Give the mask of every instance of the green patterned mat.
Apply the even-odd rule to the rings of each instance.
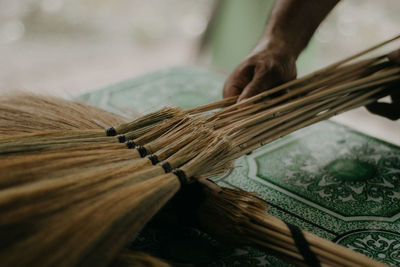
[[[230,173],[214,179],[221,186],[238,188],[257,193],[270,204],[268,212],[286,221],[332,241],[350,248],[393,266],[400,265],[400,148],[330,121],[325,121],[305,128],[269,144],[236,161],[236,168]],[[111,111],[130,116],[125,111],[134,109],[138,112],[147,112],[166,105],[177,105],[187,108],[217,100],[221,93],[224,77],[205,70],[189,67],[178,67],[152,73],[141,77],[126,81],[83,95],[79,99]],[[247,247],[232,249],[219,243],[206,234],[192,228],[165,231],[152,227],[147,227],[132,245],[178,263],[193,263],[198,265],[221,266],[286,266],[287,264],[266,253]]]

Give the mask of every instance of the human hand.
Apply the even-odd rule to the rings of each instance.
[[[390,94],[391,100],[392,98],[392,103],[387,103],[375,102],[366,106],[367,110],[372,113],[378,115],[385,117],[392,120],[396,120],[400,118],[400,84],[399,87],[397,87],[393,88]],[[389,59],[393,62],[400,64],[400,49],[398,49],[388,55]]]
[[[230,75],[226,81],[224,86],[223,93],[224,98],[232,96],[239,95],[238,102],[286,82],[296,78],[296,66],[295,64],[296,58],[295,54],[288,49],[272,45],[268,45],[261,49],[256,48],[245,60],[240,63]]]

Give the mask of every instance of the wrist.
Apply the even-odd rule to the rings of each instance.
[[[294,43],[290,43],[280,38],[266,36],[260,39],[250,54],[250,56],[255,54],[264,53],[262,52],[281,54],[281,55],[285,55],[288,57],[294,58],[296,60],[300,54],[301,50],[296,47]]]

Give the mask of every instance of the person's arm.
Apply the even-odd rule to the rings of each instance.
[[[313,34],[321,22],[340,0],[277,0],[270,17],[263,35],[254,49],[246,59],[240,63],[226,81],[223,90],[223,96],[227,97],[239,95],[238,102],[280,84],[296,78],[296,67],[295,63],[298,56],[307,45]]]

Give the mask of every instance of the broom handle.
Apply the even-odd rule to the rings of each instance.
[[[356,99],[352,99],[320,115],[304,120],[301,117],[295,120],[288,122],[281,126],[275,128],[272,132],[268,131],[255,138],[248,143],[244,143],[239,147],[239,151],[235,151],[232,156],[237,157],[245,154],[285,135],[314,123],[328,118],[351,109],[373,102],[376,99],[367,99],[372,95],[382,91],[382,87],[369,92],[362,97]]]
[[[295,110],[287,113],[282,116],[276,118],[268,119],[264,121],[247,128],[239,128],[239,130],[233,132],[228,130],[228,134],[232,134],[230,136],[235,144],[239,145],[267,131],[272,130],[283,122],[298,118],[302,118],[309,113],[313,115],[325,110],[336,103],[342,99],[338,99],[334,102],[329,103],[329,99],[327,100],[308,105],[302,109]]]
[[[258,138],[254,142],[250,143],[254,145],[244,150],[240,153],[240,155],[244,155],[260,147],[281,137],[312,124],[317,122],[339,114],[348,110],[352,109],[356,107],[365,105],[371,103],[375,101],[375,99],[367,99],[359,105],[355,105],[347,109],[343,109],[342,111],[327,112],[318,117],[314,117],[311,119],[302,122],[298,124],[291,127],[280,127],[280,129],[284,129],[283,131],[279,130],[280,132],[279,134],[278,131],[274,131],[274,135],[269,134],[265,134],[265,135]],[[267,137],[264,136],[269,136]]]
[[[262,123],[260,122],[251,127],[245,129],[238,133],[242,135],[242,140],[237,141],[237,143],[245,143],[246,139],[249,141],[256,141],[252,138],[260,139],[265,137],[255,137],[256,132],[262,136],[262,133],[267,133],[268,136],[281,133],[282,127],[286,128],[293,126],[301,125],[301,122],[308,120],[312,123],[324,119],[323,115],[327,116],[336,112],[334,111],[340,111],[345,108],[366,98],[375,93],[379,92],[382,89],[377,89],[366,93],[357,93],[343,100],[342,98],[335,98],[335,100],[325,105],[311,104],[302,109],[295,111],[290,112],[273,120],[267,120]],[[324,104],[330,99],[326,99],[326,100],[318,103]],[[285,122],[283,126],[274,127]],[[319,113],[325,111],[325,113],[318,115]],[[247,138],[246,134],[250,133]],[[332,108],[332,111],[327,109]],[[344,104],[343,101],[347,101]],[[271,123],[271,125],[267,124]]]

